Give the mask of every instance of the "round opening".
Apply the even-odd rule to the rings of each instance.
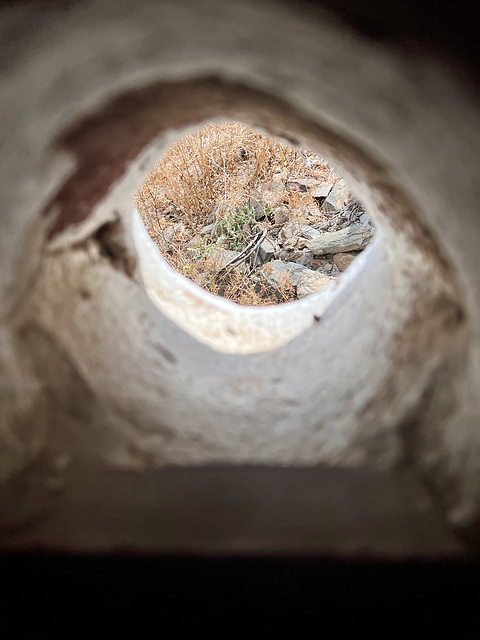
[[[160,159],[138,188],[135,204],[149,236],[164,260],[154,253],[150,241],[140,228],[135,213],[134,231],[142,275],[149,295],[158,307],[192,335],[219,350],[246,353],[275,348],[293,338],[318,319],[342,282],[343,274],[374,237],[374,227],[362,204],[333,166],[317,154],[305,149],[299,149],[236,121],[207,125],[179,139]],[[307,298],[298,308],[273,311],[264,308]],[[237,304],[224,304],[205,292]],[[176,274],[187,277],[190,283],[177,278]],[[325,292],[314,300],[309,297]]]

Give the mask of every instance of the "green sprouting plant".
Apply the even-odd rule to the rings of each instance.
[[[222,242],[228,242],[230,249],[240,251],[244,249],[251,234],[259,231],[259,226],[256,222],[255,209],[245,206],[243,210],[231,211],[217,223],[216,232],[221,234],[218,239]]]
[[[205,259],[209,257],[215,248],[219,248],[217,244],[212,242],[210,236],[205,236],[198,242],[194,243],[192,247],[188,249],[193,253],[194,259],[198,259],[202,258]]]

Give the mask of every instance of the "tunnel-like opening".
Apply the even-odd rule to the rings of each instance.
[[[2,451],[2,480],[18,473],[42,454],[61,470],[72,460],[107,468],[149,469],[171,465],[248,464],[393,468],[413,463],[439,489],[454,521],[467,524],[474,516],[476,468],[467,443],[476,406],[466,381],[475,378],[475,361],[466,358],[476,309],[471,277],[456,236],[441,238],[439,224],[449,225],[444,167],[437,163],[438,176],[428,172],[425,149],[447,131],[441,116],[456,110],[453,94],[471,117],[467,98],[425,61],[415,75],[401,54],[373,50],[339,27],[337,59],[332,53],[338,33],[327,23],[272,9],[272,21],[263,7],[255,20],[245,21],[250,8],[234,6],[240,20],[228,20],[229,39],[218,41],[218,52],[211,48],[211,16],[199,15],[198,62],[179,28],[175,43],[159,36],[163,20],[131,30],[133,46],[127,54],[118,47],[110,63],[95,69],[96,55],[83,57],[84,46],[73,28],[61,45],[73,55],[54,62],[49,98],[34,80],[42,76],[32,63],[27,103],[38,105],[39,115],[19,108],[30,127],[20,133],[16,118],[6,137],[12,150],[18,133],[35,194],[27,199],[21,188],[7,201],[12,212],[18,200],[23,227],[11,216],[19,259],[2,280],[8,295],[3,341],[9,392]],[[165,274],[149,280],[154,253],[138,249],[142,226],[130,207],[140,180],[174,142],[206,123],[234,120],[331,159],[370,212],[378,230],[374,241],[347,272],[334,293],[297,301],[290,309],[313,305],[302,324],[285,340],[280,305],[262,326],[246,314],[233,328],[231,314]],[[252,36],[248,52],[241,45],[245,27],[271,34],[269,48]],[[112,42],[94,27],[92,50],[108,52]],[[450,147],[469,152],[468,135],[448,136]],[[14,152],[6,187],[19,185],[17,157]],[[296,46],[277,46],[278,27]],[[38,62],[49,68],[57,43]],[[345,77],[359,100],[346,100]],[[186,326],[196,326],[197,334],[187,333]],[[434,118],[424,104],[433,104]]]
[[[140,228],[136,213],[133,228],[143,280],[148,282],[147,291],[155,304],[193,336],[220,350],[243,353],[273,348],[290,340],[319,318],[341,284],[341,275],[373,238],[374,230],[369,217],[346,183],[324,159],[306,150],[297,150],[277,140],[243,125],[234,122],[209,125],[180,139],[162,157],[137,189],[135,203],[151,240]],[[309,299],[293,310],[265,311],[266,306],[300,300],[328,288],[333,289],[316,301]],[[229,301],[226,305],[197,290],[172,274],[168,266],[208,292]],[[202,307],[196,306],[194,315],[181,308],[199,295],[202,299]],[[237,308],[238,304],[258,308],[255,312]],[[154,242],[163,260],[152,251],[150,240]],[[165,295],[165,282],[172,282],[169,295]],[[209,335],[202,331],[200,325],[208,325]],[[217,322],[220,308],[224,322]],[[245,322],[254,325],[252,329],[244,329]],[[181,296],[187,285],[187,296]]]

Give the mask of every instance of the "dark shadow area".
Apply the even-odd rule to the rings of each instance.
[[[5,637],[18,637],[27,632],[46,632],[49,638],[73,628],[77,634],[110,632],[120,624],[124,633],[135,633],[135,637],[165,636],[170,638],[179,637],[193,627],[198,634],[216,632],[214,637],[249,637],[261,633],[270,636],[276,628],[291,636],[309,637],[334,634],[347,630],[372,634],[375,638],[394,631],[396,637],[416,636],[421,630],[436,635],[446,622],[454,622],[459,637],[468,638],[477,631],[471,624],[478,618],[478,603],[480,599],[480,564],[476,563],[435,561],[394,563],[390,562],[347,562],[315,559],[233,558],[216,559],[173,557],[129,558],[73,557],[30,555],[2,555],[0,559],[2,582],[7,587],[2,598],[2,611],[7,614],[2,623]]]

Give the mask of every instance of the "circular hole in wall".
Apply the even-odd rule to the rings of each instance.
[[[375,230],[365,208],[336,169],[322,157],[306,149],[300,149],[238,122],[210,123],[178,139],[163,155],[138,188],[134,202],[149,237],[139,227],[138,214],[134,227],[142,274],[148,291],[156,305],[190,333],[220,350],[245,353],[274,348],[296,336],[320,316],[342,282],[342,275],[373,239]],[[283,309],[273,317],[271,306],[300,300],[305,302],[294,310]],[[189,281],[174,276],[171,269]],[[152,249],[153,242],[163,260]],[[201,327],[208,326],[208,337]]]
[[[374,230],[368,215],[345,181],[327,161],[310,151],[296,149],[276,139],[239,123],[210,124],[180,139],[168,150],[141,184],[136,195],[136,205],[150,236],[170,266],[209,292],[243,305],[260,306],[290,302],[318,292],[332,285],[373,238]]]

